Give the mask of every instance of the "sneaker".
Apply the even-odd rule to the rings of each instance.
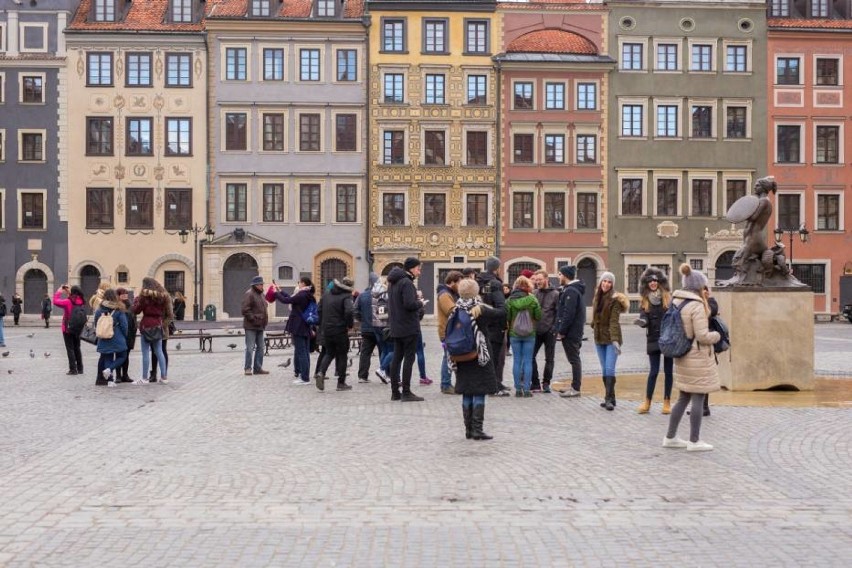
[[[441,393],[453,395],[456,394],[455,390],[453,386],[449,386],[445,387],[441,387]]]
[[[169,381],[168,380],[166,377],[161,377],[160,379],[160,383],[164,384],[168,384]]]
[[[430,385],[434,382],[429,378],[427,377],[424,377],[420,378],[420,384],[423,385]]]
[[[141,378],[133,382],[134,385],[141,385],[148,384],[149,382],[149,380],[144,378]]]
[[[336,388],[337,391],[347,391],[352,390],[352,386],[348,384],[344,383],[339,383]]]
[[[244,374],[247,376],[251,376],[253,374],[251,369],[245,369]]]
[[[691,452],[696,451],[709,451],[713,450],[713,446],[710,444],[702,441],[694,442],[686,442],[686,447],[687,451]]]
[[[689,444],[676,436],[673,438],[664,437],[662,444],[662,447],[667,448],[671,448],[675,449],[686,448]]]
[[[322,391],[324,390],[324,386],[325,376],[320,373],[316,373],[314,376],[316,386],[318,390]]]
[[[520,390],[516,390],[515,393],[515,397],[518,398],[522,398],[523,396],[523,392]],[[498,394],[499,396],[499,393]]]
[[[500,397],[506,397],[511,396],[510,390],[506,389],[501,389],[494,393],[493,396]]]
[[[111,380],[107,382],[107,387],[116,387],[116,383],[113,381]]]
[[[532,392],[527,390],[523,392],[523,397],[525,398],[529,398],[533,397],[533,396]]]
[[[418,396],[411,392],[403,393],[401,397],[401,402],[413,402],[424,401],[423,397]]]
[[[375,372],[376,376],[381,380],[383,384],[388,384],[387,375],[385,371],[381,369],[377,369]]]
[[[360,377],[358,380],[358,382],[363,384],[368,383],[370,383],[370,381],[368,377]]]
[[[548,394],[552,392],[550,386],[548,385],[544,385],[542,388],[542,392],[544,393],[548,393]]]
[[[106,380],[112,382],[110,378],[111,374],[110,370],[109,369],[105,369],[102,371],[102,375],[105,381]]]
[[[560,393],[560,397],[567,398],[579,397],[580,395],[580,391],[575,390],[574,388],[569,388],[569,389]]]
[[[310,380],[303,380],[300,378],[298,378],[293,381],[293,384],[300,385],[306,385],[310,384]]]
[[[270,374],[269,371],[268,371],[261,369],[259,370],[255,370],[254,373],[256,375],[266,375]]]

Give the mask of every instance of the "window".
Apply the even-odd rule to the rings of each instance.
[[[153,122],[152,118],[127,118],[127,125],[126,147],[125,152],[127,156],[149,156],[153,154],[152,139],[152,134]]]
[[[597,162],[596,155],[596,149],[597,135],[577,135],[577,153],[576,162],[579,164],[592,164]]]
[[[693,44],[691,52],[691,70],[694,71],[709,72],[713,70],[713,55],[713,46],[704,44]]]
[[[747,55],[748,47],[744,45],[732,45],[727,46],[726,55],[726,72],[747,72]]]
[[[533,82],[516,82],[514,85],[514,109],[534,109],[533,92]]]
[[[425,130],[424,157],[424,161],[425,165],[435,165],[442,166],[446,165],[445,151],[446,139],[446,132],[442,130]]]
[[[661,105],[657,107],[657,137],[676,137],[679,135],[678,130],[678,106],[674,105]]]
[[[544,192],[544,229],[565,229],[565,194],[561,192]]]
[[[713,138],[713,107],[704,105],[694,105],[691,112],[692,116],[692,132],[691,134],[693,138]]]
[[[39,75],[35,76],[23,75],[21,78],[21,103],[44,103],[44,76]]]
[[[111,22],[115,21],[115,0],[94,0],[94,19],[98,22]]]
[[[801,159],[800,151],[801,143],[801,126],[795,125],[779,125],[777,128],[777,163],[800,163]]]
[[[172,21],[175,22],[184,22],[182,23],[192,22],[192,4],[193,0],[172,0]]]
[[[357,186],[354,184],[337,184],[336,189],[336,222],[341,223],[352,223],[357,222]]]
[[[21,213],[21,221],[20,225],[22,229],[45,229],[44,204],[45,194],[41,192],[28,192],[24,191],[20,193]]]
[[[341,152],[346,151],[357,151],[357,114],[339,114],[335,116],[336,140],[335,151]]]
[[[713,210],[713,179],[692,179],[692,194],[691,215],[701,217],[708,217],[712,216]]]
[[[113,188],[87,188],[86,193],[86,229],[114,229]]]
[[[319,223],[322,219],[320,204],[320,184],[316,183],[304,183],[299,186],[299,221],[303,223]]]
[[[247,185],[244,183],[228,183],[226,186],[226,222],[245,222],[247,219]]]
[[[534,227],[534,194],[531,192],[515,192],[513,195],[513,228],[518,229],[528,229]]]
[[[597,83],[579,83],[577,89],[577,110],[597,110]]]
[[[778,227],[785,230],[795,230],[799,228],[801,224],[801,200],[799,194],[780,194],[777,196],[778,212]]]
[[[225,64],[226,74],[225,79],[230,80],[243,81],[247,80],[247,48],[226,48],[225,52],[226,66]]]
[[[442,74],[426,74],[425,104],[445,104],[445,76]]]
[[[243,151],[247,150],[247,115],[244,113],[225,113],[225,151]]]
[[[385,131],[383,137],[383,144],[384,164],[389,165],[400,164],[404,164],[405,160],[405,141],[404,131]]]
[[[317,0],[317,15],[323,17],[335,17],[335,0]]]
[[[128,53],[126,56],[126,86],[147,87],[152,86],[151,72],[152,56],[150,53]]]
[[[284,151],[285,145],[285,126],[283,113],[265,113],[262,115],[263,129],[263,151],[272,152],[277,152]]]
[[[351,49],[341,49],[337,51],[337,81],[346,82],[352,82],[357,81],[357,50]]]
[[[321,145],[320,130],[321,118],[319,114],[301,114],[299,117],[300,126],[299,137],[299,150],[304,152],[309,151],[317,152],[321,151]]]
[[[284,185],[279,183],[264,183],[262,187],[262,200],[263,222],[284,222]]]
[[[168,293],[173,294],[177,291],[185,291],[185,275],[184,271],[164,271],[163,285]]]
[[[264,73],[263,77],[264,81],[282,81],[284,78],[284,50],[281,48],[267,48],[263,50],[264,69]]]
[[[487,54],[490,48],[489,41],[489,22],[486,20],[468,20],[465,24],[465,42],[466,52],[472,54]]]
[[[251,15],[257,17],[264,17],[270,15],[270,4],[271,0],[251,0]]]
[[[44,161],[44,134],[41,132],[32,132],[20,131],[20,150],[19,148],[20,161],[29,162],[39,162]]]
[[[597,193],[583,192],[577,193],[577,216],[576,225],[577,229],[583,229],[590,230],[598,228],[598,197]]]
[[[639,294],[639,285],[641,276],[648,266],[645,264],[629,264],[627,267],[627,288],[626,290],[628,294]]]
[[[488,222],[488,195],[479,193],[471,193],[466,195],[466,220],[465,224],[468,226],[487,226]]]
[[[382,198],[383,211],[382,216],[382,224],[386,226],[400,226],[405,225],[405,195],[402,193],[383,193]]]
[[[447,20],[423,19],[423,53],[444,53],[448,51],[447,46]]]
[[[442,226],[446,225],[446,194],[442,193],[425,193],[423,202],[424,204],[424,226]]]
[[[840,195],[836,194],[819,194],[817,197],[817,230],[824,230],[835,231],[840,230]]]
[[[46,41],[47,37],[48,27],[48,23],[35,23],[19,22],[19,45],[21,53],[47,52],[47,45]]]
[[[740,198],[746,195],[746,187],[747,183],[746,180],[726,180],[726,203],[728,208]]]
[[[192,58],[191,54],[166,54],[166,81],[165,85],[168,87],[187,87],[191,86],[191,76]]]
[[[790,15],[789,8],[789,0],[771,0],[770,15],[772,17],[787,17]]]
[[[776,63],[776,84],[783,85],[796,85],[800,84],[800,59],[796,57],[778,57]]]
[[[546,134],[544,138],[545,145],[544,150],[545,163],[564,163],[564,135],[560,135]]]
[[[5,78],[5,74],[0,72],[0,104],[3,104],[5,101],[5,85],[6,87]],[[2,31],[2,28],[0,28],[0,31]],[[2,37],[0,37],[0,40],[2,40]],[[1,49],[0,53],[2,53]]]
[[[112,86],[112,53],[87,53],[87,86]]]
[[[406,22],[402,19],[386,19],[382,21],[382,51],[389,52],[406,52],[405,29]]]
[[[674,71],[678,70],[678,57],[677,59],[678,47],[676,44],[657,44],[657,70],[668,71]]]
[[[622,46],[622,62],[621,70],[643,70],[643,44],[637,43],[624,43]]]
[[[484,131],[466,131],[466,164],[470,166],[484,166],[488,164],[487,158],[488,154],[488,148],[487,143],[488,133]]]
[[[311,48],[312,49],[300,49],[300,81],[320,81],[320,50]]]
[[[803,283],[806,284],[812,288],[813,293],[818,294],[825,294],[825,286],[826,272],[824,264],[804,264],[796,263],[792,265],[792,270],[795,277]]]
[[[835,164],[839,163],[839,126],[818,126],[816,128],[816,163],[820,163]]]
[[[404,102],[404,74],[400,73],[388,73],[384,75],[384,103],[400,103]]]
[[[625,137],[639,137],[643,136],[643,113],[644,109],[642,105],[635,105],[631,104],[622,106],[622,116],[621,135]]]
[[[278,266],[278,279],[284,281],[289,281],[294,280],[294,270],[292,266],[283,266]]]
[[[192,118],[166,118],[166,143],[165,156],[189,156],[192,152]]]
[[[659,216],[676,216],[678,213],[678,180],[674,179],[659,179],[657,182],[657,210],[656,214]]]
[[[565,87],[564,83],[545,83],[545,108],[548,110],[561,110],[565,109]]]
[[[126,191],[126,216],[125,225],[127,229],[153,229],[153,190],[150,188],[128,188]]]
[[[167,188],[165,191],[165,203],[166,201],[164,229],[168,230],[178,230],[190,227],[192,223],[192,190],[187,188]]]
[[[483,75],[469,75],[467,78],[467,104],[478,105],[483,105],[487,104],[487,76]]]
[[[534,141],[534,134],[514,134],[513,138],[514,154],[514,163],[533,163],[534,159],[534,153],[533,149]]]
[[[816,61],[816,84],[826,86],[835,86],[839,85],[839,59],[817,58]]]
[[[728,106],[726,112],[726,137],[733,139],[742,139],[747,138],[747,107],[741,106]]]
[[[829,0],[811,0],[811,17],[816,18],[829,18]]]

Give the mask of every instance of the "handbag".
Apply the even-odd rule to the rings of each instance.
[[[83,341],[95,345],[97,344],[97,336],[95,328],[90,324],[87,323],[83,328],[79,336],[81,341]]]
[[[144,339],[150,343],[154,343],[163,339],[163,331],[161,326],[157,326],[155,327],[142,329],[141,334]]]

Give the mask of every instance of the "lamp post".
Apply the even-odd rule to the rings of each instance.
[[[797,229],[784,229],[780,227],[776,227],[774,231],[776,242],[780,242],[784,234],[788,234],[790,249],[789,254],[790,272],[793,273],[793,263],[794,259],[793,255],[794,235],[798,235],[802,243],[808,243],[810,232],[805,227],[804,223]]]
[[[195,224],[191,227],[180,230],[178,233],[183,244],[187,243],[190,232],[194,235],[194,268],[193,281],[194,285],[193,308],[193,320],[197,321],[200,319],[199,304],[199,289],[198,266],[199,235],[203,234],[207,243],[211,243],[215,234],[215,232],[211,226],[207,225],[201,227]]]

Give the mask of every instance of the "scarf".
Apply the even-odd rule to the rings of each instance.
[[[491,361],[488,345],[488,340],[478,327],[476,320],[471,317],[472,328],[477,347],[477,362],[479,366],[485,366]],[[459,298],[456,302],[455,309],[460,309],[465,310],[469,315],[474,306],[481,304],[480,296],[475,296],[474,298],[468,299]],[[456,372],[457,367],[457,363],[448,357],[448,366],[451,372]]]
[[[655,291],[653,291],[648,294],[648,301],[653,305],[660,305],[662,301],[662,293],[659,288]]]

